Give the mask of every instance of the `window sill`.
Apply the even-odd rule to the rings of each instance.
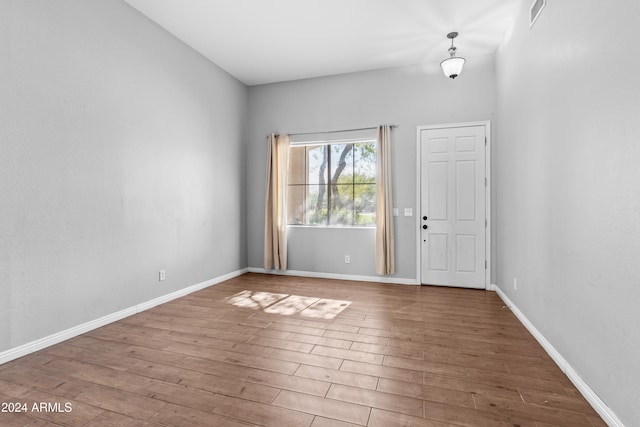
[[[374,226],[349,226],[331,225],[325,226],[327,225],[287,225],[287,228],[293,228],[316,229],[336,229],[351,230],[355,229],[362,230],[374,230],[377,228]]]

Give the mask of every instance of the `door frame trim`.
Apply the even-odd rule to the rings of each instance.
[[[488,119],[487,121],[479,121],[443,124],[417,126],[416,135],[416,201],[417,205],[415,219],[415,226],[414,230],[419,230],[421,214],[420,210],[421,202],[421,142],[420,135],[423,130],[480,126],[485,126],[485,135],[487,139],[487,143],[485,147],[485,177],[487,181],[485,192],[485,217],[487,221],[487,225],[485,233],[485,256],[487,263],[487,267],[485,270],[485,291],[491,288],[491,267],[492,263],[491,244],[492,225],[491,216],[491,128],[491,123]],[[416,231],[416,283],[421,286],[421,273],[422,249],[420,233]]]

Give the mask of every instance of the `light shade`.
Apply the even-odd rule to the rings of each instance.
[[[466,61],[464,58],[454,56],[442,61],[440,64],[445,75],[445,76],[449,77],[453,79],[461,73],[463,66]]]

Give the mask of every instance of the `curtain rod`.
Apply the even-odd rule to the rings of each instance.
[[[353,131],[376,129],[379,127],[377,126],[370,126],[372,127],[356,128],[348,129],[334,130],[318,132],[309,132],[293,133],[287,135],[291,136],[310,135],[316,134],[335,133]],[[390,127],[395,128],[399,126],[395,124],[391,124]],[[265,138],[267,139],[270,137],[268,136]],[[280,134],[276,134],[277,137]]]

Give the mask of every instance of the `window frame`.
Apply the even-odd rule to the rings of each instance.
[[[327,212],[325,223],[314,224],[310,223],[306,223],[307,219],[307,205],[308,189],[312,184],[295,184],[287,183],[287,194],[291,186],[302,186],[307,188],[304,199],[304,213],[303,215],[305,223],[301,224],[290,224],[287,216],[287,227],[306,228],[315,228],[366,229],[370,230],[376,228],[376,221],[368,225],[355,224],[355,189],[356,185],[373,185],[376,201],[373,205],[377,207],[377,157],[378,153],[377,140],[375,137],[362,137],[344,138],[312,140],[290,143],[290,149],[301,147],[313,147],[328,146],[326,178],[326,182],[323,184],[326,188],[327,206]],[[332,191],[331,190],[332,167],[331,156],[331,147],[337,145],[345,145],[350,144],[355,147],[358,144],[373,144],[375,151],[375,159],[373,163],[375,166],[375,173],[373,182],[357,184],[353,181],[355,178],[355,162],[352,164],[354,169],[351,182],[352,200],[354,204],[352,208],[354,215],[350,224],[331,224],[331,210],[336,208],[331,206]],[[308,158],[305,150],[305,182],[308,182]],[[289,201],[287,201],[287,209],[289,209]]]

